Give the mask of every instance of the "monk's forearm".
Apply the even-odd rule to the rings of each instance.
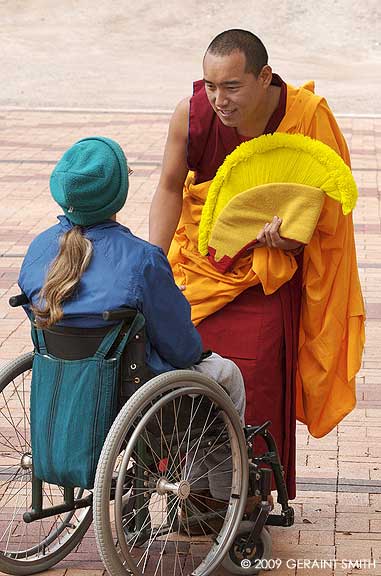
[[[182,207],[182,193],[172,192],[162,188],[158,188],[152,201],[149,218],[149,241],[154,244],[162,248],[165,254],[168,253],[172,239],[176,230],[180,218]]]

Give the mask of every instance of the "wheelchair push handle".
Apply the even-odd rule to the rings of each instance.
[[[12,307],[16,307],[28,304],[29,301],[27,297],[24,293],[20,293],[19,295],[13,296],[9,298],[9,305]]]

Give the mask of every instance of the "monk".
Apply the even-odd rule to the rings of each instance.
[[[198,226],[209,185],[226,156],[244,141],[275,132],[300,133],[321,141],[335,150],[349,166],[350,160],[347,145],[334,117],[324,98],[315,95],[313,83],[297,88],[285,83],[269,66],[267,52],[261,40],[249,31],[235,29],[222,32],[209,45],[203,60],[203,79],[195,82],[192,96],[181,101],[175,109],[170,123],[159,184],[153,199],[150,214],[150,241],[168,252],[175,277],[191,304],[193,321],[197,325],[205,348],[210,348],[237,363],[244,376],[247,399],[246,422],[257,425],[271,419],[271,431],[276,439],[286,477],[289,497],[295,499],[295,440],[296,418],[306,423],[314,436],[321,436],[329,432],[355,405],[354,377],[360,366],[364,337],[364,311],[357,271],[351,214],[344,216],[338,203],[327,197],[316,230],[308,247],[279,234],[281,222],[276,213],[259,234],[252,253],[241,257],[229,273],[218,272],[207,259],[198,252]],[[261,250],[262,272],[253,279],[245,273]]]

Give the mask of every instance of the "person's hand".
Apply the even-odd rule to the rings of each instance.
[[[256,239],[258,243],[254,246],[257,247],[266,246],[272,248],[277,248],[281,249],[285,251],[289,251],[297,253],[303,248],[303,244],[295,240],[284,238],[279,235],[279,229],[283,220],[275,215],[271,223],[266,223],[263,229],[261,230]]]
[[[185,291],[186,287],[186,285],[178,285],[179,290],[181,291]]]

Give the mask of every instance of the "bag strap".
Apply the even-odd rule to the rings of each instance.
[[[32,340],[35,348],[39,353],[43,355],[47,355],[48,354],[47,350],[44,336],[43,331],[42,329],[38,328],[33,324],[34,318],[32,319],[31,330]]]
[[[140,312],[138,310],[128,330],[119,344],[114,354],[119,358],[123,352],[126,345],[130,341],[134,338],[136,334],[144,328],[145,324],[145,316]]]
[[[114,354],[118,359],[121,355],[126,345],[145,325],[145,318],[141,312],[137,311],[135,316],[117,347]],[[107,355],[123,329],[125,321],[115,326],[104,338],[94,356],[98,358],[104,359]]]

